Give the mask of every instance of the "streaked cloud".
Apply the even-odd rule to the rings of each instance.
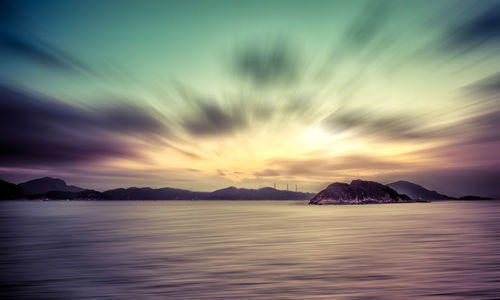
[[[226,110],[214,102],[206,101],[202,101],[189,113],[191,114],[182,121],[183,126],[192,136],[217,136],[230,134],[244,127],[246,123],[244,116],[241,111],[233,109]]]
[[[241,77],[242,79],[249,80],[258,86],[263,86],[275,84],[290,84],[297,80],[300,73],[300,58],[296,52],[294,52],[295,48],[290,42],[283,38],[250,41],[236,49],[232,63],[232,67],[236,75]]]
[[[138,157],[138,152],[128,144],[125,138],[132,134],[141,134],[142,138],[147,138],[154,134],[168,136],[168,129],[150,113],[147,113],[145,108],[122,103],[111,106],[106,106],[90,108],[72,105],[44,96],[0,85],[0,160],[3,166],[58,165],[86,163],[112,157]]]
[[[54,69],[71,72],[91,72],[89,67],[70,55],[55,47],[34,37],[23,36],[12,32],[0,32],[0,49],[12,56],[18,56],[43,66]]]
[[[497,46],[500,41],[500,4],[494,1],[490,3],[483,3],[486,4],[478,9],[472,10],[472,16],[465,16],[465,20],[454,27],[451,35],[455,44],[465,47],[470,50],[482,46]]]
[[[267,162],[270,168],[256,172],[256,176],[270,177],[279,176],[306,176],[327,177],[341,174],[348,175],[356,174],[356,171],[363,170],[368,170],[372,171],[392,169],[409,168],[403,164],[387,160],[386,161],[372,157],[357,155],[347,155],[343,156],[317,158],[299,159],[274,159]]]
[[[0,167],[30,176],[44,171],[73,177],[89,183],[94,175],[96,184],[126,180],[128,184],[178,185],[185,188],[207,189],[236,183],[253,187],[291,181],[314,189],[332,180],[361,177],[374,180],[385,180],[413,178],[470,171],[482,178],[481,171],[491,172],[498,160],[500,123],[499,118],[499,2],[441,1],[431,2],[371,1],[316,1],[311,3],[290,0],[271,3],[240,1],[220,2],[225,8],[203,2],[166,1],[152,2],[149,7],[133,0],[117,7],[113,2],[91,1],[2,2],[0,26],[0,51],[6,68],[0,68],[0,117]]]

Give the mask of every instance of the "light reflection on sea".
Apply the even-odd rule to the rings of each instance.
[[[124,299],[370,299],[408,299],[418,298],[441,299],[492,299],[500,297],[500,201],[448,202],[347,206],[306,206],[304,202],[290,201],[135,201],[114,202],[58,201],[52,202],[7,201],[0,203],[0,252],[1,282],[0,297],[40,299],[89,299],[93,298]]]

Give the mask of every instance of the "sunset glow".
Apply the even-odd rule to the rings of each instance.
[[[500,177],[500,50],[500,5],[492,1],[194,1],[16,1],[2,4],[0,28],[0,96],[1,118],[0,177],[17,182],[45,175],[65,178],[69,183],[101,189],[123,186],[179,187],[194,190],[211,190],[231,185],[251,187],[298,185],[301,190],[316,192],[330,182],[360,178],[388,182],[400,179],[413,180],[452,195],[464,193],[500,194],[500,185],[495,185],[491,178]]]

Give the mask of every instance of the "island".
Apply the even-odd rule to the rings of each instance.
[[[309,204],[318,205],[326,205],[331,204],[335,205],[358,204],[395,203],[416,202],[406,195],[400,194],[393,189],[385,185],[376,182],[360,180],[357,180],[353,180],[350,184],[338,182],[332,183],[325,189],[316,194],[309,202]]]

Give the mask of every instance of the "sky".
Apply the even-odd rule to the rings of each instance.
[[[388,183],[399,180],[408,180],[453,196],[472,194],[500,197],[500,1],[219,1],[2,1],[0,5],[0,178],[16,183],[43,176],[61,177],[71,184],[101,190],[130,186],[173,187],[204,191],[230,186],[253,188],[276,185],[280,189],[297,184],[300,191],[316,192],[335,181],[347,182],[358,178]]]

